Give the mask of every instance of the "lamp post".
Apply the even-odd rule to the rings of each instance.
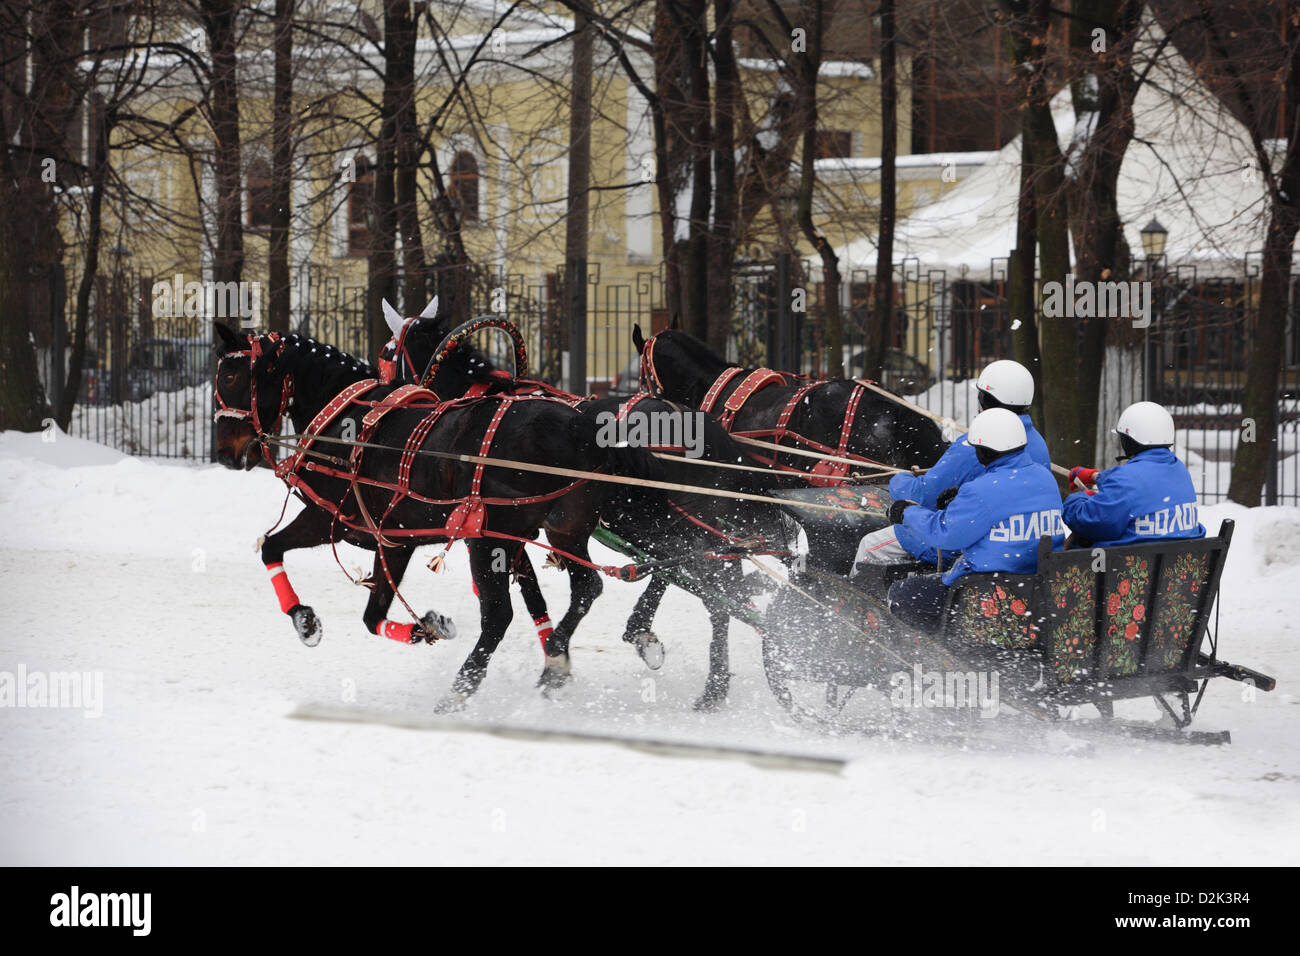
[[[793,368],[797,361],[795,318],[792,309],[792,260],[795,244],[793,221],[798,209],[798,191],[786,185],[776,196],[779,207],[781,242],[781,251],[775,256],[776,280],[776,303],[775,328],[769,327],[767,339],[767,360],[774,368]]]
[[[1140,237],[1147,264],[1147,281],[1152,283],[1154,300],[1155,287],[1154,282],[1159,266],[1160,261],[1164,255],[1168,234],[1168,230],[1154,217],[1139,232]],[[1153,364],[1154,357],[1150,343],[1150,330],[1152,322],[1144,330],[1144,353],[1143,400],[1153,401],[1155,371]]]

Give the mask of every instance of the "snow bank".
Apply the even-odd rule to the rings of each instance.
[[[132,454],[203,459],[208,457],[212,408],[212,386],[209,382],[173,391],[159,392],[140,402],[129,402],[118,405],[78,405],[74,410],[69,429],[71,434],[98,442]]]
[[[429,647],[404,647],[364,633],[359,619],[366,594],[341,576],[328,549],[291,553],[286,564],[298,591],[325,623],[321,646],[304,649],[279,610],[251,544],[279,513],[284,490],[269,472],[102,457],[103,451],[61,436],[44,448],[39,436],[0,436],[0,671],[77,671],[103,675],[103,716],[91,719],[74,710],[0,708],[0,864],[210,864],[801,863],[1300,864],[1300,758],[1294,740],[1300,653],[1293,629],[1300,610],[1300,509],[1204,508],[1208,528],[1229,516],[1239,523],[1223,581],[1220,653],[1279,679],[1271,695],[1219,680],[1207,691],[1198,725],[1233,730],[1227,749],[1103,742],[1090,751],[1060,747],[1051,734],[988,733],[978,745],[945,744],[928,736],[830,737],[792,725],[766,688],[757,634],[738,623],[731,627],[733,689],[727,709],[709,716],[691,710],[707,669],[708,625],[697,600],[670,590],[655,624],[669,651],[663,670],[650,674],[618,637],[642,586],[610,581],[574,640],[575,683],[563,700],[542,700],[534,687],[542,658],[522,603],[466,720],[838,754],[854,761],[841,776],[761,770],[735,762],[660,758],[602,745],[546,743],[287,720],[297,702],[427,713],[469,650],[470,639]],[[472,641],[478,616],[462,547],[441,576],[428,573],[417,556],[404,591],[416,607],[449,612]],[[567,578],[542,570],[541,583],[554,615],[567,605]],[[1154,718],[1153,704],[1121,703],[1121,716]],[[863,691],[850,705],[878,709],[881,700]],[[339,555],[349,567],[368,557],[344,545]]]

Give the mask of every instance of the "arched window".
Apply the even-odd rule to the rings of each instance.
[[[479,223],[479,175],[477,161],[470,151],[460,151],[455,154],[451,167],[450,197],[460,213],[463,223]]]
[[[250,229],[262,229],[269,228],[271,224],[272,202],[272,171],[269,163],[265,159],[254,159],[249,165],[246,176],[247,186],[247,224]]]
[[[360,155],[355,158],[354,179],[349,190],[348,209],[348,253],[352,256],[367,256],[370,251],[370,235],[367,216],[372,199],[374,186],[374,173],[373,166],[366,156]]]

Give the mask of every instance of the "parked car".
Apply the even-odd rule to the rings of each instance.
[[[885,352],[884,366],[879,380],[881,385],[901,395],[910,395],[924,392],[936,383],[928,366],[899,349],[889,348]],[[848,364],[848,374],[853,377],[864,377],[865,351],[860,351],[851,358]]]
[[[639,370],[640,356],[636,355],[629,359],[627,364],[614,379],[608,392],[608,396],[621,398],[630,397],[639,390]]]
[[[155,338],[136,343],[131,350],[127,370],[127,400],[140,401],[156,393],[176,390],[206,381],[210,372],[211,352],[210,343],[206,338]]]

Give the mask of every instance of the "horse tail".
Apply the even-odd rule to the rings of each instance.
[[[662,480],[663,469],[649,448],[642,446],[632,446],[611,440],[612,436],[603,434],[604,430],[593,416],[582,414],[573,417],[570,422],[568,436],[571,443],[587,460],[596,462],[607,469],[611,474],[643,480]]]

